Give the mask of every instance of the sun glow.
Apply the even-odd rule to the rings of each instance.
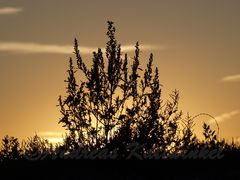
[[[60,138],[56,137],[49,137],[47,138],[46,138],[50,143],[54,144],[63,143],[63,138],[58,137]]]
[[[44,132],[41,132],[37,133],[37,135],[44,139],[48,140],[49,142],[50,143],[54,144],[63,143],[63,141],[64,133],[62,132],[57,132],[48,131]]]

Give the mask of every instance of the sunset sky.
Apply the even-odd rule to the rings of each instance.
[[[58,123],[60,116],[57,99],[59,95],[64,95],[66,84],[64,83],[69,57],[73,56],[73,41],[75,37],[78,39],[83,57],[87,65],[90,65],[92,52],[99,47],[104,47],[106,42],[107,20],[114,21],[117,31],[116,35],[123,48],[123,52],[128,52],[132,55],[134,45],[138,40],[142,51],[140,64],[144,67],[147,62],[149,54],[152,52],[154,56],[154,65],[159,67],[164,100],[168,98],[168,94],[175,89],[180,90],[180,108],[184,113],[184,117],[188,113],[193,116],[202,113],[209,113],[218,120],[220,129],[220,136],[229,139],[233,137],[240,140],[240,17],[240,0],[234,0],[127,0],[25,0],[0,0],[0,138],[7,134],[18,137],[21,139],[33,136],[35,132],[42,137],[48,138],[52,141],[57,140],[65,130]],[[209,122],[215,130],[215,124],[206,116],[201,116],[195,119],[195,132],[199,134],[203,122]]]

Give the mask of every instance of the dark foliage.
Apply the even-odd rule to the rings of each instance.
[[[10,136],[6,135],[2,140],[2,146],[0,154],[1,155],[0,159],[3,161],[10,160],[16,160],[21,159],[22,149],[21,151],[20,145],[17,138]]]
[[[199,140],[193,132],[194,120],[191,116],[183,117],[183,113],[178,109],[179,93],[176,89],[170,95],[170,100],[163,101],[161,94],[162,88],[159,78],[159,69],[153,67],[153,54],[150,54],[146,68],[140,67],[140,47],[138,42],[136,43],[134,56],[132,62],[127,54],[122,53],[121,46],[117,41],[115,37],[115,28],[112,22],[108,21],[108,28],[107,35],[108,39],[105,52],[100,49],[93,53],[92,63],[90,67],[85,64],[81,56],[77,40],[74,41],[74,47],[75,61],[70,57],[68,71],[66,97],[59,96],[59,104],[61,116],[59,122],[66,130],[66,135],[63,144],[58,144],[54,146],[47,141],[41,138],[36,135],[24,142],[20,145],[17,138],[6,136],[2,141],[2,145],[0,157],[1,161],[25,159],[32,160],[55,159],[163,159],[189,158],[191,159],[222,158],[225,154],[229,157],[239,157],[239,147],[235,144],[227,144],[224,140],[220,140],[217,133],[211,129],[209,125],[203,123],[203,130],[204,140]],[[136,153],[131,154],[134,148],[138,149]],[[80,79],[78,83],[76,79]]]
[[[182,116],[182,112],[178,110],[179,93],[175,90],[170,96],[170,100],[164,103],[161,97],[161,87],[158,68],[153,69],[153,56],[151,53],[145,71],[140,66],[140,53],[139,44],[137,41],[133,62],[130,64],[127,54],[122,55],[121,46],[115,38],[115,28],[112,22],[108,22],[108,41],[106,45],[106,56],[104,56],[101,49],[93,53],[92,67],[88,69],[81,58],[76,38],[74,48],[76,57],[77,67],[74,67],[72,59],[70,57],[67,84],[67,96],[63,99],[59,96],[59,105],[61,109],[62,117],[59,122],[65,127],[69,134],[66,140],[73,142],[64,144],[70,149],[74,149],[81,147],[91,150],[91,149],[109,148],[110,150],[117,149],[123,157],[126,150],[126,146],[134,142],[145,145],[141,152],[142,154],[148,151],[172,152],[175,147],[181,145],[183,139],[179,133],[179,126]],[[86,81],[81,81],[77,85],[75,75],[79,69],[81,76],[85,76]]]

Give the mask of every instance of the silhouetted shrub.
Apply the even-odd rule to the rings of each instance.
[[[37,160],[45,158],[52,153],[54,149],[52,144],[50,143],[46,140],[41,138],[36,134],[32,137],[30,139],[29,137],[27,141],[23,141],[22,146],[22,148],[24,152],[24,158],[31,160]]]
[[[135,55],[131,66],[129,66],[129,62],[127,54],[123,57],[120,45],[115,38],[115,28],[112,22],[108,22],[108,30],[107,35],[109,40],[106,45],[106,50],[105,57],[101,49],[93,53],[93,59],[91,68],[87,68],[81,57],[78,47],[78,43],[76,39],[74,47],[76,58],[77,68],[74,67],[72,59],[70,57],[67,84],[67,96],[63,99],[59,96],[59,105],[61,109],[62,117],[59,122],[69,131],[71,136],[67,137],[72,143],[70,146],[82,147],[91,149],[96,148],[121,148],[121,144],[125,147],[132,142],[137,142],[141,144],[147,143],[143,151],[158,149],[165,151],[176,144],[179,144],[178,128],[178,124],[182,114],[178,109],[179,92],[175,90],[170,96],[172,98],[164,104],[161,98],[161,85],[159,81],[159,75],[158,68],[153,69],[153,55],[151,54],[145,71],[139,67],[140,63],[140,51],[138,41],[136,44]],[[81,72],[81,82],[77,85],[75,74],[79,69]]]
[[[142,156],[151,152],[156,152],[165,154],[164,159],[173,153],[180,154],[194,149],[196,150],[202,148],[206,143],[209,148],[223,148],[224,141],[218,141],[217,136],[213,130],[206,124],[203,125],[205,141],[201,142],[193,132],[193,118],[189,116],[182,118],[182,111],[178,110],[179,92],[175,89],[170,95],[170,100],[164,101],[161,96],[161,87],[158,68],[153,68],[153,54],[150,54],[146,69],[140,67],[140,47],[137,41],[135,48],[135,54],[131,63],[127,54],[122,55],[121,46],[117,41],[115,37],[115,28],[112,22],[108,21],[108,29],[107,33],[108,39],[105,53],[99,48],[97,52],[93,52],[92,67],[87,67],[82,59],[78,46],[78,42],[75,38],[74,47],[74,51],[76,62],[74,66],[74,61],[70,57],[67,82],[67,95],[63,98],[59,96],[59,105],[62,116],[59,121],[66,129],[69,135],[65,138],[64,145],[65,149],[72,151],[80,147],[89,150],[106,148],[110,150],[117,149],[121,157],[125,157],[128,152],[125,148],[135,143],[144,146],[137,152]],[[81,79],[78,84],[77,79]]]
[[[223,157],[221,152],[226,153],[228,157],[239,157],[239,146],[233,143],[231,144],[226,143],[224,139],[220,140],[219,135],[204,122],[203,129],[204,140],[198,139],[194,133],[194,119],[200,115],[207,115],[213,118],[212,116],[205,113],[192,117],[188,115],[184,118],[182,111],[178,110],[179,97],[179,93],[176,89],[171,93],[169,100],[163,100],[161,95],[162,87],[159,80],[159,69],[153,67],[153,54],[150,54],[146,68],[140,67],[140,47],[138,42],[136,43],[134,56],[130,62],[128,55],[122,53],[121,46],[117,41],[115,37],[115,28],[112,22],[108,21],[108,29],[107,33],[108,39],[105,52],[99,49],[93,55],[91,67],[87,67],[82,59],[78,45],[78,41],[75,38],[74,45],[75,62],[70,57],[69,64],[67,81],[66,96],[59,96],[59,104],[61,116],[59,123],[67,129],[63,144],[54,145],[36,135],[19,145],[18,139],[13,137],[5,136],[2,141],[2,146],[0,156],[0,161],[23,159],[33,160],[54,159],[100,159],[113,158],[126,159],[132,158],[143,159],[188,158],[192,159],[201,158],[218,158]],[[134,148],[138,151],[132,156],[131,152]]]
[[[22,155],[22,151],[20,147],[20,145],[17,138],[14,138],[16,137],[6,135],[2,140],[2,146],[0,154],[1,155],[1,159],[4,160],[16,160],[21,159]]]

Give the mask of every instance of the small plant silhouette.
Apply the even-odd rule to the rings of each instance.
[[[21,159],[22,155],[22,151],[19,143],[17,138],[14,138],[16,137],[6,135],[2,140],[2,147],[0,155],[1,155],[1,160],[5,161],[10,160],[16,160]]]
[[[54,148],[52,147],[54,146],[45,139],[40,138],[36,133],[33,137],[29,138],[28,139],[27,141],[23,141],[22,146],[24,153],[24,158],[31,160],[43,158],[44,158],[48,157],[46,156],[52,153]]]

